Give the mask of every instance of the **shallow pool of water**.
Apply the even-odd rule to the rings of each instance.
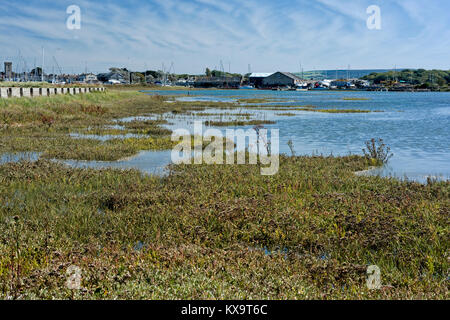
[[[161,176],[168,174],[167,165],[171,163],[171,151],[142,151],[137,155],[123,160],[115,161],[86,161],[64,160],[54,160],[76,168],[93,168],[100,169],[105,168],[128,169],[136,169],[148,174]]]
[[[5,153],[0,155],[0,164],[10,163],[24,161],[36,161],[40,158],[40,153],[34,152],[20,152],[16,153]]]
[[[91,161],[69,160],[65,160],[53,159],[52,161],[65,164],[71,167],[78,168],[89,168],[100,169],[104,168],[125,169],[136,169],[142,171],[143,173],[162,176],[168,173],[167,167],[171,162],[171,151],[143,151],[135,156],[125,159],[117,161]],[[0,156],[0,164],[20,162],[21,161],[29,161],[33,162],[39,160],[41,154],[33,152],[26,152],[24,153],[7,153]]]

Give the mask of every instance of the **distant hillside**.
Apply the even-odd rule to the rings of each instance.
[[[371,81],[377,84],[384,82],[398,82],[411,84],[416,86],[420,86],[424,88],[433,88],[437,87],[444,88],[449,87],[450,79],[450,70],[431,70],[419,69],[415,70],[407,69],[403,69],[405,70],[395,72],[391,70],[392,71],[384,72],[380,73],[376,72],[370,74],[362,77],[362,79]]]

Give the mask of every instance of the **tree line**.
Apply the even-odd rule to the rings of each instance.
[[[393,83],[398,82],[412,85],[418,88],[448,88],[450,83],[450,70],[442,70],[408,69],[404,69],[399,71],[392,71],[381,73],[372,73],[361,78],[361,79],[370,81],[376,84]]]

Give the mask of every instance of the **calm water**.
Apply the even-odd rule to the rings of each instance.
[[[280,152],[289,154],[290,150],[286,143],[292,139],[296,153],[308,155],[315,154],[334,155],[361,154],[364,142],[372,138],[382,138],[394,154],[388,165],[381,169],[374,170],[372,174],[424,181],[430,176],[442,179],[450,179],[450,93],[341,92],[331,91],[287,92],[252,90],[207,90],[203,91],[190,91],[190,100],[195,100],[195,95],[199,95],[203,102],[207,96],[213,100],[231,98],[269,98],[285,100],[270,103],[276,105],[312,105],[329,108],[358,109],[384,112],[340,114],[294,111],[296,115],[291,117],[277,115],[286,111],[257,111],[260,118],[273,119],[278,122],[274,125],[266,125],[265,128],[278,128],[280,132]],[[187,91],[158,91],[160,95],[187,94]],[[344,100],[344,98],[366,98],[369,100]],[[249,110],[240,110],[247,112],[256,112]]]
[[[334,155],[361,154],[364,142],[372,138],[383,138],[394,154],[387,166],[374,170],[370,174],[410,179],[423,182],[429,177],[441,179],[450,179],[450,93],[417,93],[312,91],[306,92],[286,92],[250,90],[204,90],[189,92],[189,98],[181,98],[186,101],[234,101],[240,98],[272,98],[278,100],[272,105],[312,105],[329,108],[358,109],[384,112],[344,114],[335,114],[299,111],[275,111],[246,109],[245,105],[233,110],[204,110],[208,113],[229,113],[238,114],[243,112],[252,114],[251,119],[275,120],[277,124],[264,126],[269,129],[275,128],[280,130],[280,153],[291,154],[287,142],[292,139],[296,155],[309,155],[313,154]],[[170,161],[170,151],[158,152],[140,152],[140,154],[127,160],[115,162],[64,161],[68,164],[77,167],[99,167],[136,168],[151,174],[162,174],[166,172],[164,168]],[[167,114],[170,129],[183,128],[192,130],[193,120],[217,120],[226,121],[237,117],[232,115],[200,116]],[[152,91],[151,94],[170,95],[188,95],[187,89],[178,91]],[[14,155],[0,157],[0,162],[15,161]],[[343,98],[365,98],[369,100],[348,101]],[[280,113],[295,113],[295,116],[281,116]]]
[[[171,151],[143,151],[137,155],[125,160],[115,161],[84,161],[64,160],[58,161],[77,168],[105,168],[128,169],[137,169],[147,174],[161,176],[168,173],[167,166],[171,161]]]

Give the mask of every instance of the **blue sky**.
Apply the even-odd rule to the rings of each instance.
[[[19,52],[27,62],[27,66],[41,65],[41,47],[45,46],[46,58],[46,69],[54,67],[53,55],[66,72],[87,70],[95,72],[105,71],[110,66],[127,67],[132,70],[161,69],[163,63],[168,67],[173,61],[175,73],[202,73],[206,66],[220,68],[221,59],[225,69],[234,72],[247,73],[249,63],[253,72],[288,71],[299,71],[300,60],[305,70],[345,68],[350,65],[352,69],[369,68],[417,67],[450,69],[450,0],[223,0],[96,0],[52,0],[0,0],[0,63],[4,60],[18,61]],[[66,8],[70,5],[78,5],[81,9],[81,30],[68,30],[66,26]],[[382,30],[369,30],[366,25],[367,16],[366,10],[369,5],[377,5],[381,8]]]

